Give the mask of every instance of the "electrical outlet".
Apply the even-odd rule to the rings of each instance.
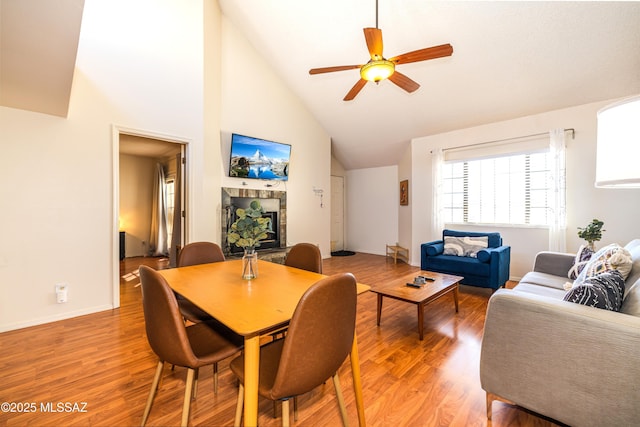
[[[56,301],[58,304],[65,303],[68,301],[68,285],[61,283],[62,284],[58,284],[55,286],[56,296]]]

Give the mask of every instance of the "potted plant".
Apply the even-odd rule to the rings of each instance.
[[[259,200],[253,200],[247,209],[238,208],[236,211],[237,219],[231,226],[231,230],[228,234],[228,242],[244,249],[243,264],[243,279],[250,280],[257,277],[257,258],[256,247],[260,246],[260,241],[268,237],[270,226],[270,219],[262,216],[264,212]]]
[[[602,230],[604,222],[597,219],[593,219],[592,222],[585,227],[584,228],[578,227],[578,236],[586,241],[587,241],[589,248],[593,251],[595,251],[595,247],[594,242],[601,240],[602,236],[602,232],[607,230]]]

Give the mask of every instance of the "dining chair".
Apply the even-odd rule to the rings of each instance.
[[[215,243],[203,241],[190,243],[184,246],[181,250],[178,256],[177,267],[182,267],[210,263],[225,261],[225,256],[220,246]],[[181,295],[176,294],[180,310],[184,318],[189,321],[196,323],[203,321],[211,321],[212,317],[206,312]]]
[[[178,256],[177,265],[179,267],[225,261],[225,256],[220,246],[213,242],[201,241],[203,242],[195,242],[185,245],[181,250]]]
[[[320,250],[316,245],[309,243],[298,243],[291,248],[286,257],[284,264],[288,266],[302,269],[322,274],[322,258]]]
[[[241,350],[241,346],[233,343],[210,327],[208,322],[200,322],[189,326],[185,326],[174,294],[164,278],[152,268],[145,266],[140,266],[140,273],[143,308],[147,338],[152,349],[159,359],[143,416],[141,425],[144,426],[150,413],[162,373],[165,362],[178,366],[186,367],[187,371],[181,425],[187,427],[192,396],[196,394],[198,370],[201,366],[214,365],[214,380],[217,376],[217,363],[222,360],[235,354]]]
[[[286,257],[284,264],[287,266],[301,269],[321,274],[322,272],[322,258],[320,250],[316,245],[309,243],[298,243],[291,248]],[[272,338],[275,339],[279,338],[285,334],[287,327],[271,334]]]
[[[273,341],[261,347],[260,354],[258,393],[265,398],[275,401],[282,401],[282,425],[286,427],[289,423],[289,399],[308,392],[332,377],[342,418],[343,424],[348,425],[346,409],[340,386],[338,371],[351,350],[355,331],[356,307],[356,280],[351,273],[341,273],[319,280],[307,290],[299,301],[291,319],[288,332],[283,339]],[[230,369],[238,377],[240,384],[234,425],[240,426],[243,408],[244,380],[244,354],[230,361]]]

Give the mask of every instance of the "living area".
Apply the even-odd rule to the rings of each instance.
[[[438,90],[447,72],[422,78],[420,91],[384,105],[409,105],[398,110],[421,116],[408,120],[430,124],[404,140],[397,136],[409,124],[390,125],[373,101],[394,86],[368,85],[356,101],[370,107],[371,117],[362,123],[347,120],[354,104],[333,104],[319,113],[305,103],[231,17],[224,14],[216,2],[171,1],[141,6],[126,1],[100,2],[87,0],[68,117],[57,117],[33,110],[1,106],[0,118],[3,140],[14,141],[5,162],[2,191],[13,205],[4,211],[5,237],[9,244],[0,249],[0,273],[8,295],[0,311],[1,360],[15,376],[8,378],[4,389],[16,392],[3,400],[91,400],[87,418],[46,418],[42,423],[138,424],[155,361],[144,340],[128,348],[109,338],[120,333],[141,334],[142,319],[130,308],[140,304],[135,288],[119,284],[117,200],[117,131],[122,129],[185,141],[189,164],[187,241],[207,240],[222,243],[223,188],[287,192],[286,243],[311,242],[319,246],[325,258],[326,273],[351,269],[363,283],[387,280],[419,269],[421,245],[442,236],[431,223],[433,208],[432,151],[573,128],[576,136],[566,138],[566,251],[575,253],[583,242],[575,231],[596,217],[607,225],[599,246],[627,243],[640,235],[634,214],[640,207],[639,191],[594,188],[597,149],[597,112],[607,105],[639,92],[636,62],[631,63],[636,79],[620,79],[593,70],[590,83],[567,84],[561,95],[538,82],[510,77],[482,83],[459,75],[453,87],[471,94],[468,104],[453,103],[451,89]],[[375,300],[371,294],[360,299],[359,332],[369,425],[462,425],[486,423],[484,395],[478,377],[480,342],[490,290],[462,286],[458,315],[448,297],[430,304],[425,320],[425,339],[418,344],[414,308],[394,303],[386,305],[381,329],[375,327]],[[227,134],[233,131],[292,145],[290,180],[274,188],[261,181],[229,177],[225,168],[229,159]],[[537,253],[550,249],[548,226],[520,227],[500,224],[490,227],[512,248],[508,288],[532,270]],[[215,397],[210,390],[211,373],[203,373],[192,424],[215,424],[221,411],[223,420],[231,420],[232,396]],[[332,175],[344,180],[344,248],[357,252],[356,257],[332,258]],[[339,423],[329,387],[303,400],[301,424],[332,425]],[[553,425],[551,421],[503,403],[494,404],[492,425]],[[352,145],[356,153],[341,151],[338,138],[319,119],[327,115],[367,132]],[[170,390],[157,404],[165,409],[149,425],[178,423],[173,410],[183,383],[180,371],[166,378]],[[488,104],[494,94],[479,91],[505,85],[512,90],[516,79],[539,94],[519,93],[519,100],[499,112]],[[339,101],[353,81],[332,85],[332,77],[307,82]],[[396,242],[409,249],[410,265],[385,260],[385,246]],[[584,17],[584,21],[604,34],[617,33],[617,13],[611,21]],[[377,138],[384,138],[383,162],[361,163]],[[448,223],[444,226],[461,231],[486,232],[488,225]],[[68,303],[56,304],[55,286],[61,282],[69,285]],[[423,92],[435,101],[429,110],[411,103]],[[399,182],[408,181],[408,204],[400,204]],[[262,408],[261,425],[276,425],[267,406]],[[357,24],[357,50],[366,55],[360,28],[368,23]],[[447,112],[452,121],[431,119],[435,109]],[[118,37],[104,24],[106,16],[118,24]],[[451,60],[464,57],[464,48],[451,40],[456,50]],[[318,63],[296,71],[306,75],[309,68],[334,59],[322,56]],[[94,374],[79,371],[79,355]],[[235,390],[230,376],[221,379],[227,390]],[[597,96],[581,93],[592,87],[602,87]],[[71,332],[101,327],[88,334],[70,336]],[[632,21],[639,15],[631,4],[628,19]],[[619,55],[636,59],[637,48]],[[18,335],[32,327],[41,335]],[[563,72],[569,82],[581,73]],[[27,414],[7,422],[21,424]],[[582,30],[574,37],[577,41],[590,32]],[[467,80],[475,89],[458,87]],[[389,54],[394,36],[388,31]],[[633,26],[620,25],[633,34]]]

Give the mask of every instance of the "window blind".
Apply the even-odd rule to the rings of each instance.
[[[533,153],[544,151],[549,149],[549,138],[547,133],[543,135],[537,135],[492,142],[481,143],[462,147],[444,150],[444,161],[455,161],[502,157],[517,154]]]

